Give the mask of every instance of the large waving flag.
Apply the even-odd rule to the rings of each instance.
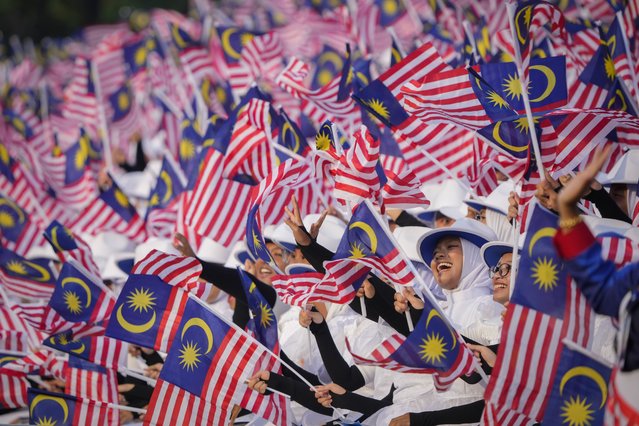
[[[155,185],[150,194],[145,219],[149,233],[155,236],[170,238],[177,218],[180,196],[185,190],[186,184],[186,179],[173,160],[169,158],[170,154],[167,154],[163,160],[161,170]]]
[[[61,315],[66,321],[93,323],[108,319],[115,303],[115,296],[101,281],[70,263],[65,263],[59,274],[54,291],[48,305]]]
[[[565,345],[562,351],[547,409],[543,421],[543,425],[562,425],[569,423],[587,422],[593,424],[603,424],[605,410],[611,373],[611,366],[599,360],[597,356],[565,339]]]
[[[107,403],[83,398],[79,398],[71,395],[56,393],[33,389],[30,389],[28,393],[29,401],[29,423],[39,425],[76,426],[91,424],[95,424],[118,425],[119,421],[117,409],[109,407]]]
[[[243,289],[246,295],[249,308],[253,314],[253,317],[250,321],[247,327],[252,331],[257,341],[274,353],[279,354],[279,344],[277,332],[277,322],[271,306],[257,288],[251,277],[243,269],[238,268],[238,272],[240,276]]]
[[[562,338],[567,337],[584,347],[588,345],[592,336],[593,316],[574,283],[570,282],[555,248],[550,240],[557,231],[557,216],[533,202],[519,266],[516,288],[510,300],[502,332],[500,351],[486,394],[487,407],[483,419],[491,424],[514,424],[516,417],[539,421],[543,418],[552,389],[552,379],[562,347]],[[547,366],[542,370],[534,371],[536,365]]]
[[[0,280],[11,293],[21,297],[46,299],[52,295],[54,288],[54,276],[53,272],[48,265],[39,261],[26,259],[8,249],[0,248]]]
[[[329,275],[314,272],[302,273],[288,276],[282,275],[275,275],[272,280],[273,286],[282,302],[289,305],[304,308],[310,303],[317,302],[325,302],[339,304],[349,304],[371,269],[363,266],[345,268],[340,275],[334,278]],[[328,261],[326,265],[332,264],[341,261]]]
[[[345,268],[352,268],[353,262],[362,264],[375,269],[390,279],[394,283],[405,285],[411,283],[415,278],[408,266],[408,260],[403,257],[389,236],[389,232],[383,228],[378,219],[377,214],[371,210],[372,206],[366,202],[362,202],[357,207],[354,212],[333,258],[334,262],[325,264],[326,269],[332,277],[339,281],[339,277],[343,275]]]
[[[4,247],[14,251],[18,254],[24,256],[32,246],[41,244],[41,237],[39,228],[31,219],[29,213],[16,203],[12,198],[0,194],[0,241]]]
[[[116,369],[121,365],[126,365],[126,361],[127,345],[121,341],[104,336],[90,336],[75,338],[72,332],[64,332],[50,336],[42,342],[44,345],[107,368]]]
[[[220,424],[226,422],[233,404],[238,404],[276,424],[290,424],[287,406],[279,395],[258,395],[246,386],[245,380],[260,369],[272,369],[277,364],[277,359],[249,336],[240,330],[230,326],[197,300],[188,299],[174,342],[169,351],[159,379],[167,384],[166,388],[159,382],[154,392],[149,409],[151,423],[161,423],[160,419],[165,418],[167,413],[190,407],[189,414],[182,421],[188,425],[192,418],[206,419],[207,424]],[[193,396],[204,401],[208,404],[192,405],[188,399]],[[176,387],[185,390],[190,396],[177,392]]]

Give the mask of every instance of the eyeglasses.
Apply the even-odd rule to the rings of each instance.
[[[509,275],[511,271],[512,267],[511,264],[505,263],[503,263],[503,264],[495,266],[489,270],[489,276],[491,279],[496,275],[497,275],[501,278],[503,278]]]

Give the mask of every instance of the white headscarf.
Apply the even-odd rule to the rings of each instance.
[[[488,274],[488,270],[481,257],[480,252],[480,248],[465,239],[460,238],[462,247],[463,263],[461,277],[459,285],[454,290],[443,290],[445,294],[456,293],[471,289],[486,289],[484,294],[491,294],[492,284]]]

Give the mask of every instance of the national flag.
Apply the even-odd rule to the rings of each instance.
[[[106,402],[92,400],[85,398],[80,398],[66,394],[49,392],[31,388],[28,392],[29,404],[29,423],[39,425],[51,424],[61,426],[79,426],[89,424],[94,424],[117,425],[119,421],[117,409],[109,407]]]
[[[53,376],[59,379],[64,380],[67,367],[66,361],[57,360],[54,352],[46,349],[38,349],[33,352],[22,354],[18,357],[12,357],[13,359],[3,363],[0,369],[0,373],[16,377],[35,376]]]
[[[604,416],[611,373],[611,366],[599,360],[597,356],[589,351],[576,345],[567,339],[561,354],[547,408],[544,416],[543,425],[562,425],[566,423],[585,421],[595,424],[603,424]]]
[[[155,185],[150,194],[145,217],[148,231],[152,234],[158,236],[170,237],[175,223],[177,219],[177,215],[179,196],[185,191],[186,179],[182,172],[172,159],[168,156],[172,154],[166,154],[163,160],[162,166]]]
[[[66,321],[77,322],[96,323],[109,318],[115,303],[115,296],[98,278],[91,275],[70,263],[65,263],[58,276],[54,291],[48,305],[61,315]]]
[[[193,38],[187,31],[175,23],[170,24],[171,38],[177,49],[179,58],[183,66],[187,68],[194,78],[198,82],[205,78],[215,80],[216,76],[214,72],[215,67],[207,48]]]
[[[241,53],[241,61],[250,72],[255,80],[263,79],[272,82],[283,68],[283,61],[284,49],[279,36],[276,32],[272,31],[262,35],[257,35],[246,42]]]
[[[374,2],[377,6],[379,10],[379,23],[382,27],[386,27],[394,24],[398,20],[406,13],[406,9],[403,2],[400,0],[376,0]]]
[[[127,345],[121,341],[105,336],[90,336],[75,338],[72,332],[63,332],[48,337],[42,343],[46,346],[107,368],[116,369],[121,365],[126,365],[126,361]]]
[[[94,260],[91,249],[86,242],[85,242],[57,220],[53,220],[47,227],[44,232],[44,236],[53,248],[62,262],[67,262],[72,258],[81,264],[84,268],[95,276],[100,277],[100,271]]]
[[[395,283],[403,285],[411,283],[415,278],[407,264],[408,260],[404,259],[393,241],[389,236],[389,231],[383,228],[378,220],[377,213],[372,211],[370,203],[362,202],[357,206],[341,239],[333,259],[343,261],[334,265],[325,265],[327,271],[339,282],[343,269],[341,263],[350,264],[354,262],[363,264],[378,271]]]
[[[3,319],[0,319],[0,351],[24,352],[28,347],[27,334],[23,331],[14,329],[16,328],[11,326],[12,330],[3,323]],[[0,318],[4,315],[0,313]]]
[[[20,297],[48,299],[54,291],[55,275],[47,263],[36,260],[29,260],[6,248],[0,248],[0,281],[11,293]]]
[[[311,60],[315,67],[315,68],[311,82],[310,89],[315,90],[327,85],[336,77],[340,74],[344,66],[345,59],[342,52],[327,45],[325,45],[320,53]]]
[[[299,156],[306,157],[310,149],[305,137],[298,125],[293,121],[289,117],[283,109],[279,110],[280,119],[281,117],[278,135],[278,144],[284,147]]]
[[[201,171],[195,183],[193,194],[186,211],[185,224],[193,228],[196,234],[208,237],[227,247],[232,245],[241,238],[245,231],[245,218],[250,207],[252,186],[223,177],[223,164],[224,158],[222,154],[211,148],[206,154]]]
[[[4,374],[0,374],[0,407],[5,409],[26,407],[28,405],[27,392],[30,387],[30,384],[25,377],[18,377]]]
[[[15,178],[13,172],[15,161],[11,156],[7,150],[4,144],[0,144],[0,173],[11,183],[15,182]]]
[[[10,108],[4,108],[2,109],[4,119],[13,129],[25,139],[30,139],[34,136],[34,131],[30,125],[27,122],[23,116],[19,113]]]
[[[221,26],[216,28],[217,34],[220,40],[226,62],[229,64],[233,64],[239,62],[242,56],[243,49],[250,40],[257,36],[262,35],[262,33],[250,31],[239,27]]]
[[[152,249],[145,257],[137,262],[133,267],[131,271],[132,274],[150,275],[158,276],[164,282],[172,286],[178,287],[193,293],[199,298],[202,294],[202,290],[203,286],[199,279],[202,269],[200,262],[194,258],[168,254],[155,249]]]
[[[240,330],[230,326],[202,304],[192,299],[187,302],[174,343],[169,351],[160,375],[160,379],[179,387],[210,404],[205,407],[212,411],[200,413],[211,424],[218,424],[226,422],[229,408],[237,404],[276,424],[291,424],[287,407],[278,395],[261,395],[246,387],[245,380],[259,370],[273,368],[278,360],[256,341]],[[154,413],[160,405],[165,404],[158,392],[154,392],[149,409],[155,419],[162,413]]]
[[[94,124],[98,122],[98,101],[96,98],[95,88],[91,68],[91,60],[78,56],[73,67],[72,79],[64,91],[64,95],[63,116],[69,119],[72,119],[82,123],[85,128],[94,130],[98,127]]]
[[[31,247],[41,245],[43,239],[40,233],[41,232],[37,225],[32,221],[29,213],[11,198],[4,195],[0,195],[0,241],[4,247],[16,252],[18,255],[25,256]]]
[[[452,327],[436,304],[431,304],[427,302],[426,306],[413,332],[406,337],[395,333],[371,351],[370,355],[364,356],[353,354],[354,359],[357,364],[374,365],[397,371],[426,374],[433,374],[436,390],[441,391],[447,390],[458,377],[472,373],[474,366],[474,358],[472,353],[465,344],[456,330]]]
[[[518,284],[510,300],[504,323],[499,353],[486,393],[487,408],[484,413],[484,421],[488,424],[514,424],[520,416],[533,421],[540,421],[547,407],[552,386],[552,382],[562,348],[562,338],[567,337],[584,346],[589,345],[593,327],[591,311],[574,283],[570,282],[553,244],[549,240],[557,231],[557,217],[534,202],[526,227],[526,238],[524,242],[517,278]],[[537,364],[547,366],[542,370],[533,369]]]
[[[281,301],[286,304],[305,308],[309,303],[318,302],[324,302],[340,304],[349,304],[355,296],[356,291],[361,285],[371,269],[361,265],[354,266],[351,264],[345,269],[345,273],[336,280],[327,275],[314,272],[303,273],[292,275],[275,275],[272,279],[272,283]],[[329,261],[326,265],[331,265],[340,261]]]
[[[398,208],[405,209],[419,206],[426,207],[430,205],[430,202],[421,190],[421,184],[417,178],[409,168],[405,167],[398,173],[385,170],[387,181],[381,190],[381,197],[385,208]]]
[[[110,187],[101,193],[99,197],[86,208],[84,212],[80,213],[75,221],[71,224],[70,228],[75,231],[95,234],[104,230],[111,230],[122,234],[134,241],[140,242],[146,240],[147,234],[144,221],[139,216],[134,206],[130,203],[128,198],[117,185],[114,180]]]
[[[240,276],[243,289],[247,298],[247,304],[253,316],[246,327],[253,333],[255,339],[275,354],[279,354],[279,347],[277,323],[272,307],[261,293],[253,281],[253,277],[249,275],[238,267],[238,272]]]
[[[114,313],[107,327],[105,334],[109,337],[165,352],[171,345],[180,320],[183,315],[188,293],[179,287],[169,285],[156,275],[146,275],[130,274],[114,306]]]

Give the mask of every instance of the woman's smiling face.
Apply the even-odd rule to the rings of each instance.
[[[431,266],[435,279],[440,287],[446,290],[453,290],[458,286],[461,279],[463,263],[463,255],[461,242],[459,237],[448,236],[439,240],[433,252],[433,259],[431,262]]]

